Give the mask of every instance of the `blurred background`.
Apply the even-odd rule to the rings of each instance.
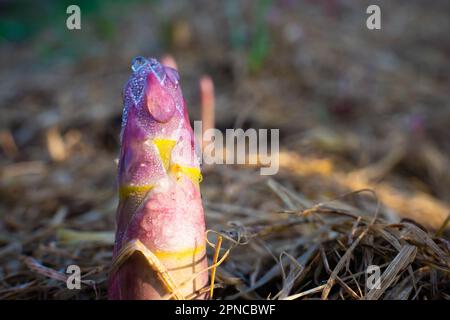
[[[73,261],[83,265],[83,273],[97,279],[96,294],[88,290],[81,297],[104,297],[104,282],[111,255],[111,241],[117,203],[115,180],[122,106],[122,89],[129,75],[131,59],[137,55],[158,57],[171,54],[177,62],[191,121],[200,119],[199,79],[206,74],[214,80],[216,99],[216,128],[280,128],[280,173],[273,177],[263,177],[255,167],[218,166],[205,170],[202,192],[206,207],[208,228],[220,228],[222,219],[233,220],[242,208],[266,211],[283,209],[281,199],[265,196],[266,180],[274,179],[314,202],[331,199],[350,191],[366,188],[374,189],[385,208],[385,215],[394,222],[406,217],[430,229],[438,229],[449,213],[450,188],[450,2],[409,0],[387,1],[316,0],[194,1],[0,1],[0,298],[69,298],[76,294],[60,290],[59,282],[45,282],[35,274],[46,274],[36,261],[60,271]],[[368,30],[366,9],[371,3],[381,6],[381,30]],[[81,30],[68,30],[66,9],[72,3],[81,7]],[[79,237],[97,241],[79,244]]]

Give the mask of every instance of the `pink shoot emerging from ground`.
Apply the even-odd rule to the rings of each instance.
[[[215,126],[215,100],[214,85],[213,80],[208,76],[206,75],[201,78],[199,83],[200,87],[201,108],[202,130],[202,149],[208,143],[212,140],[207,138],[209,137],[205,134],[209,129],[213,129]]]
[[[133,72],[124,90],[124,105],[121,138],[121,147],[118,172],[119,196],[120,200],[117,215],[117,227],[112,270],[109,281],[109,290],[108,294],[110,299],[160,299],[174,297],[181,299],[196,295],[198,291],[206,286],[208,281],[207,264],[205,252],[205,225],[199,185],[201,178],[198,159],[194,147],[194,139],[180,85],[179,73],[174,69],[160,64],[157,60],[139,57],[133,60],[132,68]],[[204,294],[196,297],[203,298]]]

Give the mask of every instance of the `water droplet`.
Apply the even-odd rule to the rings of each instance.
[[[174,114],[176,109],[175,102],[173,98],[170,94],[166,89],[166,87],[159,88],[155,88],[153,93],[151,92],[146,96],[147,104],[147,109],[155,120],[161,123],[164,123],[170,120]]]
[[[176,89],[177,88],[179,84],[180,78],[178,73],[177,70],[174,69],[169,67],[166,67],[166,73],[168,77],[174,85]]]
[[[133,99],[126,91],[124,95],[124,100],[122,114],[122,120],[120,138],[121,143],[122,141],[123,133],[127,122],[129,109],[133,102],[132,99]]]
[[[143,66],[148,63],[148,60],[145,58],[141,56],[137,56],[139,57],[135,57],[132,61],[131,69],[135,72],[136,72]]]
[[[166,76],[166,74],[164,66],[159,63],[156,59],[151,58],[150,60],[149,58],[150,67],[152,71],[155,75],[161,84],[163,84]]]
[[[130,88],[134,102],[137,105],[140,101],[143,95],[145,87],[145,79],[142,75],[137,77],[133,78],[130,83]]]

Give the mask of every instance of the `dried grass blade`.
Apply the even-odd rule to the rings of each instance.
[[[215,251],[213,259],[213,265],[215,266],[211,271],[210,298],[211,300],[213,297],[214,285],[216,270],[216,266],[220,250],[222,242],[222,236],[219,235],[218,238],[217,245],[216,243]]]
[[[407,227],[407,231],[404,235],[404,237],[409,239],[409,236],[412,236],[411,240],[417,242],[426,246],[433,251],[434,254],[447,263],[447,266],[450,266],[450,259],[449,255],[444,252],[433,240],[428,234],[428,233],[424,231],[412,223],[406,222],[403,224]]]
[[[325,286],[322,292],[322,294],[321,298],[323,299],[327,299],[332,287],[334,284],[338,275],[338,274],[345,265],[347,261],[350,257],[353,251],[368,231],[368,229],[364,229],[364,230],[353,243],[345,253],[339,261],[332,273]]]
[[[390,286],[394,281],[397,275],[414,261],[417,251],[417,247],[410,245],[405,245],[400,251],[394,259],[389,265],[386,269],[381,276],[379,288],[372,288],[367,294],[364,299],[367,300],[376,300],[380,298],[383,294]]]

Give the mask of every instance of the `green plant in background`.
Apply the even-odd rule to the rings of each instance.
[[[58,1],[54,0],[45,0],[39,1],[23,0],[17,1],[9,1],[0,3],[0,43],[5,42],[22,42],[28,40],[44,29],[50,27],[56,30],[58,26],[65,26],[65,21],[67,17],[66,8],[70,5],[74,4],[80,6],[82,13],[82,21],[86,19],[95,23],[95,27],[99,37],[106,39],[112,38],[115,32],[114,25],[114,20],[107,16],[105,16],[106,8],[113,5],[124,7],[134,3],[145,2],[142,0],[134,0],[130,1],[122,0],[118,0],[113,2],[97,0],[62,0]]]
[[[237,0],[231,0],[224,3],[225,9],[225,13],[229,27],[229,39],[231,47],[235,50],[245,48],[246,42],[247,27],[242,16],[241,3]]]
[[[270,45],[270,36],[266,19],[268,10],[271,5],[271,0],[259,0],[255,3],[256,8],[254,8],[253,24],[247,23],[243,16],[242,3],[236,0],[232,0],[225,3],[225,12],[229,27],[229,39],[232,49],[237,51],[244,50],[247,57],[247,65],[250,72],[254,73],[259,71],[263,65],[269,53]]]
[[[258,72],[261,68],[269,52],[269,33],[266,20],[266,15],[271,3],[271,0],[259,0],[257,5],[256,20],[255,30],[252,39],[248,56],[248,64],[250,72]]]
[[[83,14],[89,15],[99,11],[101,1],[97,0],[87,1],[89,0],[73,1],[66,0],[58,1],[40,1],[23,0],[19,1],[13,1],[0,4],[0,42],[21,42],[29,39],[44,28],[54,26],[65,21],[66,17],[66,9],[68,5],[73,4],[80,5],[83,9]]]
[[[96,50],[96,46],[89,46],[92,42],[98,40],[102,42],[114,41],[118,32],[116,22],[124,12],[135,5],[141,3],[148,3],[148,1],[138,0],[127,1],[121,0],[110,2],[98,0],[63,0],[59,1],[53,0],[33,1],[27,0],[0,2],[0,44],[11,43],[11,44],[30,43],[31,49],[40,60],[40,65],[44,66],[55,61],[67,60],[71,61],[79,59],[88,50]],[[69,31],[66,27],[66,20],[68,16],[66,9],[71,3],[79,6],[81,10],[82,31]]]

